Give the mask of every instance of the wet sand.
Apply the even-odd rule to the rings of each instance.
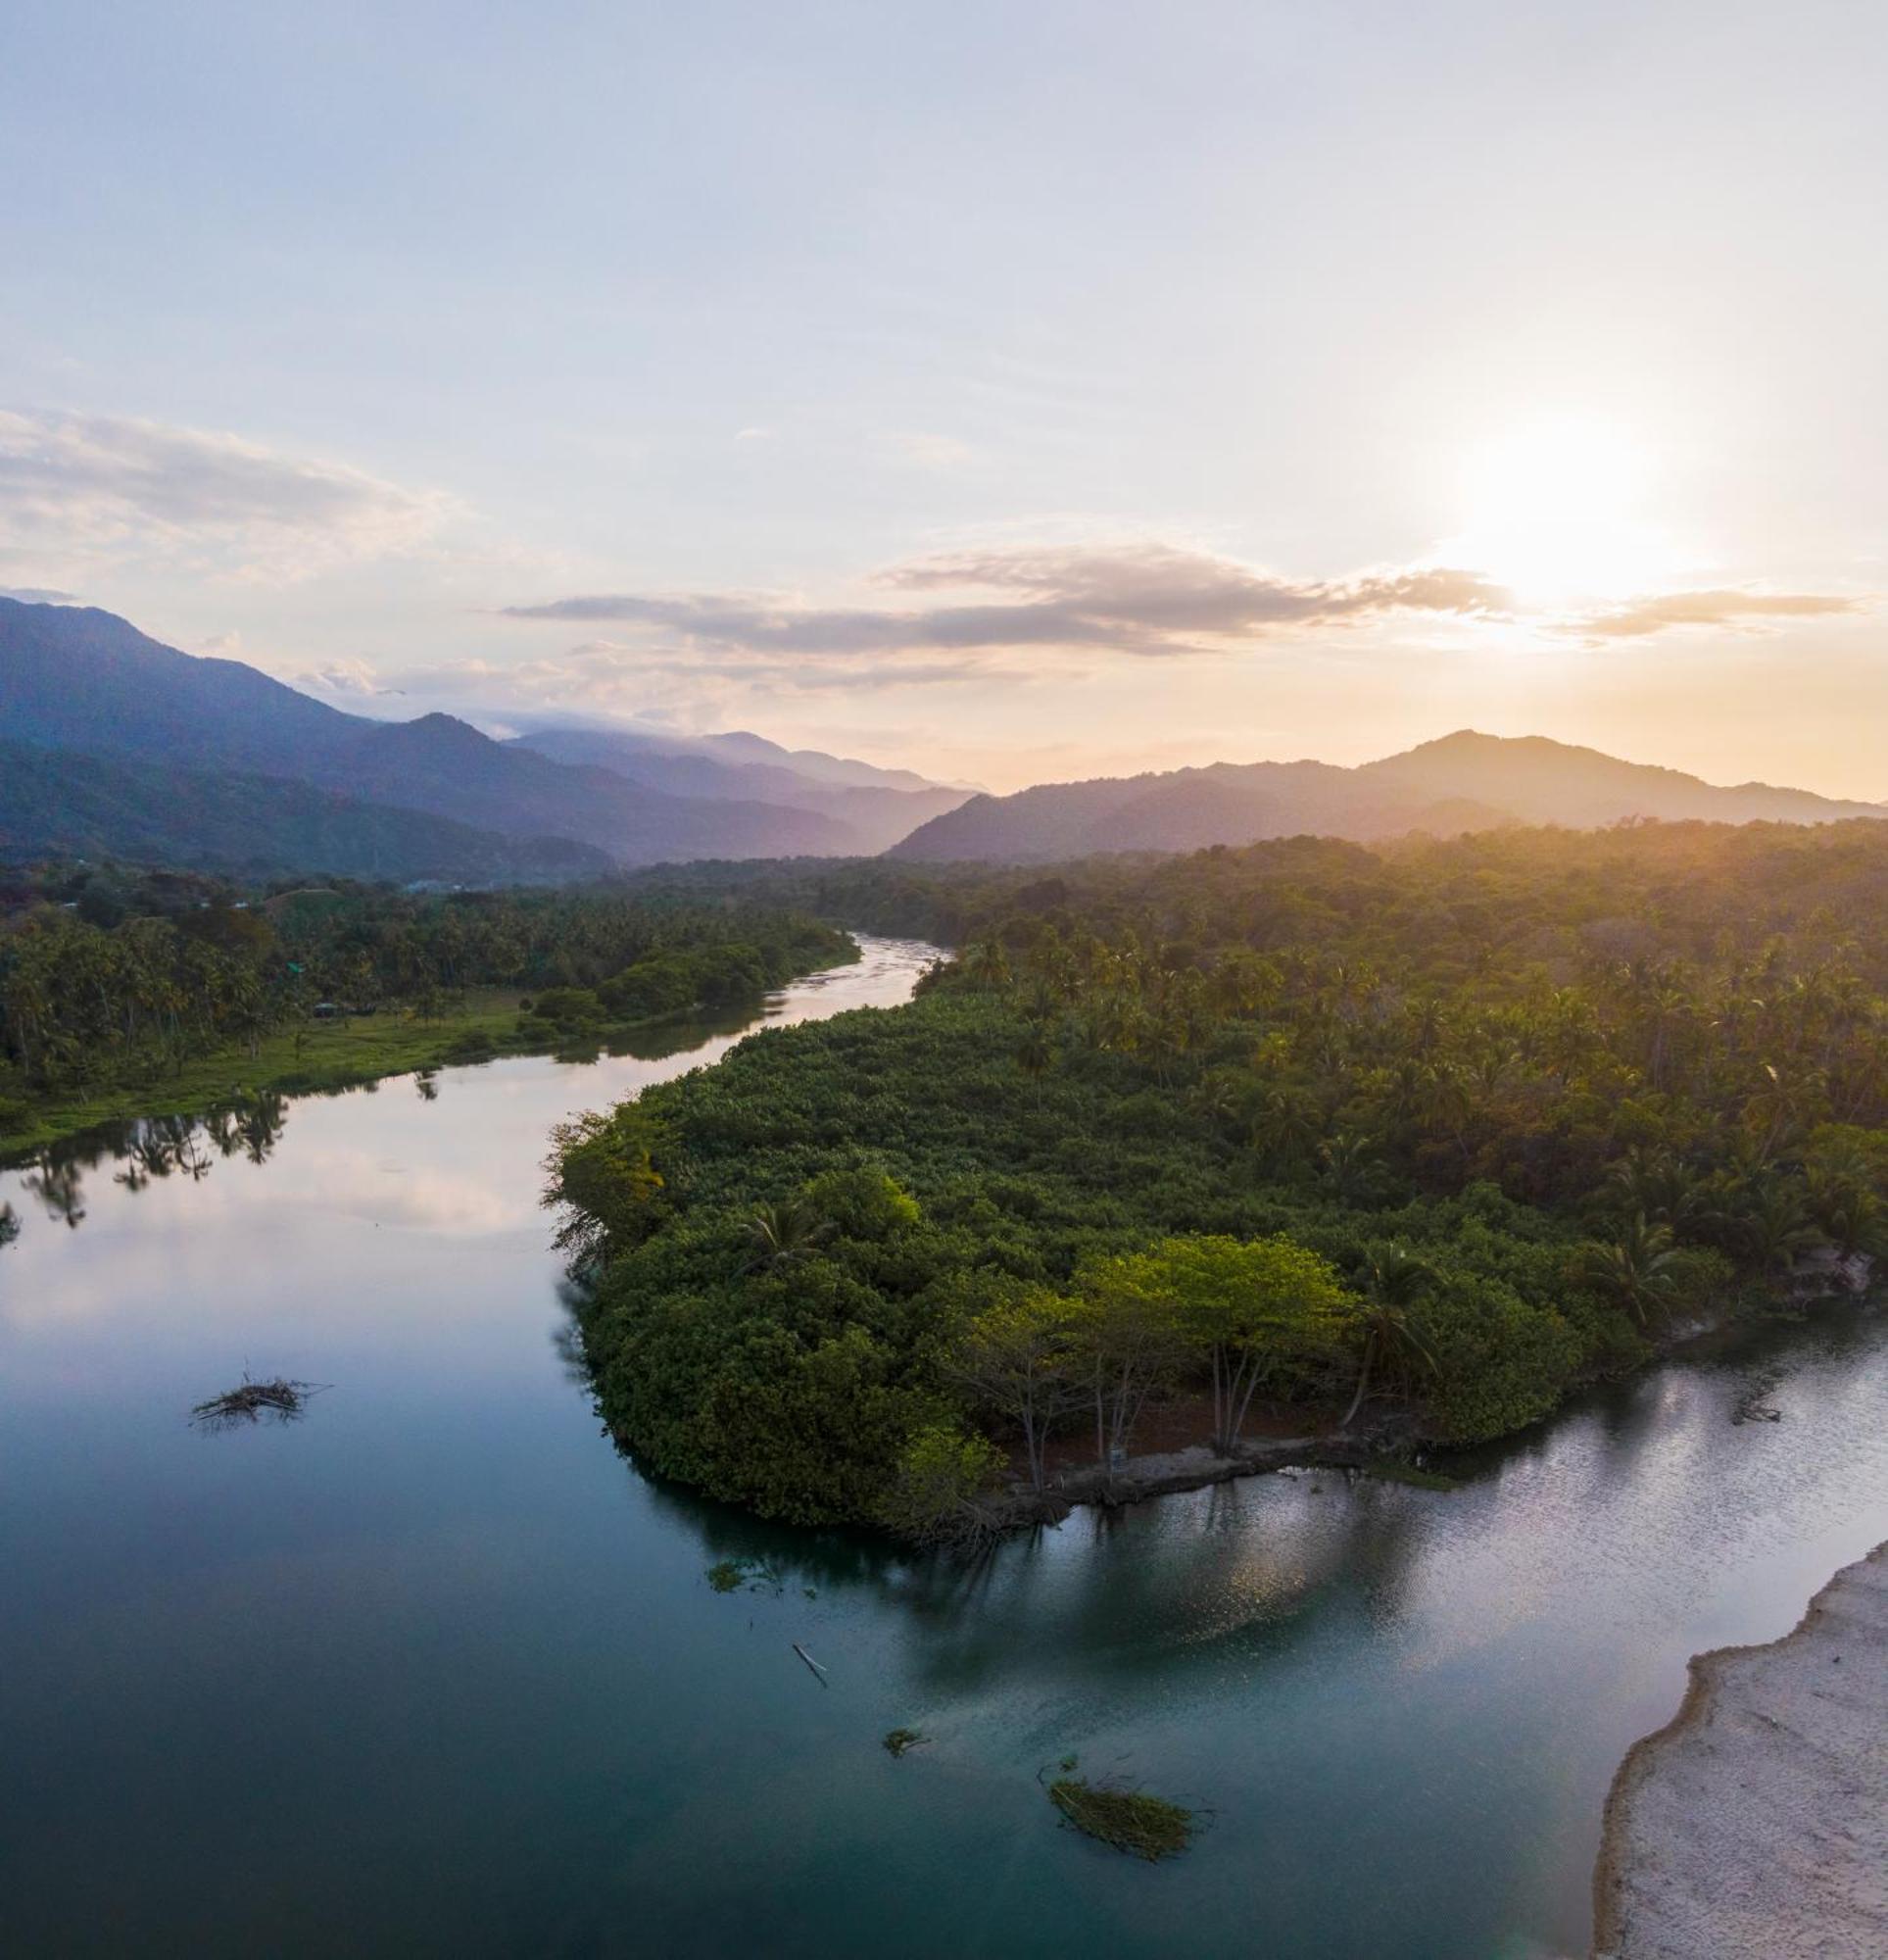
[[[1888,1954],[1888,1544],[1830,1580],[1792,1634],[1768,1645],[1720,1649],[1692,1659],[1689,1690],[1675,1719],[1628,1752],[1609,1795],[1595,1882],[1595,1960],[1883,1960]]]

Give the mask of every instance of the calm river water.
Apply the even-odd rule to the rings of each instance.
[[[1888,1535],[1888,1327],[1849,1312],[1723,1359],[1667,1364],[1482,1461],[1452,1494],[1287,1474],[1064,1525],[966,1575],[847,1535],[779,1531],[644,1480],[610,1448],[572,1371],[538,1172],[553,1122],[716,1056],[728,1034],[661,1059],[511,1060],[290,1106],[279,1136],[152,1177],[109,1154],[73,1189],[0,1172],[23,1231],[0,1255],[0,1945],[19,1955],[1262,1955],[1274,1960],[1466,1960],[1583,1952],[1600,1800],[1627,1743],[1673,1712],[1693,1650],[1784,1633],[1828,1574]],[[1061,1832],[1036,1774],[1064,1755],[1212,1809],[1214,1827],[1185,1860],[1153,1869]],[[888,942],[770,1002],[770,1022],[900,1002],[931,950]],[[297,1425],[204,1435],[185,1412],[244,1370],[332,1384]],[[762,1591],[717,1595],[703,1570],[731,1554],[769,1562]],[[896,1763],[879,1739],[901,1724],[933,1740]],[[1782,1420],[1734,1420],[1755,1394]],[[793,1654],[797,1641],[829,1670],[825,1687]]]

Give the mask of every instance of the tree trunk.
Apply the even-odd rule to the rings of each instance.
[[[1367,1394],[1374,1355],[1374,1344],[1366,1344],[1356,1391],[1351,1403],[1340,1423],[1340,1429],[1347,1429],[1359,1410]]]

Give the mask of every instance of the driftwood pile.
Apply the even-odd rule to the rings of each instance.
[[[278,1377],[264,1381],[253,1381],[246,1372],[240,1386],[193,1406],[190,1420],[198,1428],[220,1429],[255,1423],[265,1418],[278,1422],[294,1421],[304,1413],[309,1397],[319,1392],[320,1385]]]

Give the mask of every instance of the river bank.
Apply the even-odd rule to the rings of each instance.
[[[41,1152],[116,1126],[163,1116],[195,1116],[263,1097],[335,1094],[394,1077],[501,1058],[551,1054],[582,1059],[602,1054],[659,1054],[714,1034],[736,1031],[753,1019],[760,998],[709,1009],[702,1005],[575,1031],[529,1018],[522,1010],[532,996],[518,989],[474,990],[444,1011],[423,1014],[409,1004],[390,1003],[373,1011],[311,1018],[270,1031],[254,1049],[235,1043],[169,1068],[142,1069],[107,1084],[36,1099],[0,1133],[0,1168],[25,1162]]]
[[[1209,1405],[1197,1396],[1179,1405],[1193,1421],[1174,1423],[1170,1411],[1151,1411],[1148,1426],[1164,1431],[1153,1447],[1132,1455],[1112,1471],[1086,1460],[1085,1446],[1057,1441],[1047,1451],[1050,1476],[1043,1491],[1030,1490],[1015,1458],[1000,1513],[1000,1529],[1021,1529],[1059,1521],[1081,1506],[1110,1509],[1287,1469],[1335,1470],[1439,1490],[1453,1489],[1456,1479],[1447,1472],[1451,1446],[1409,1410],[1391,1410],[1350,1429],[1338,1429],[1303,1410],[1274,1410],[1259,1422],[1271,1432],[1240,1441],[1230,1453],[1181,1436],[1199,1434]],[[1820,1304],[1862,1301],[1873,1294],[1875,1261],[1864,1254],[1841,1256],[1824,1250],[1805,1259],[1767,1314],[1702,1316],[1665,1330],[1654,1340],[1648,1367],[1675,1358],[1707,1356],[1766,1324],[1787,1325]],[[1740,1422],[1776,1419],[1760,1387],[1745,1398],[1734,1419]]]
[[[33,1152],[107,1126],[160,1115],[192,1115],[257,1095],[321,1093],[471,1058],[470,1049],[497,1054],[548,1051],[549,1043],[526,1044],[517,1031],[519,992],[494,989],[469,996],[448,1012],[423,1018],[397,1004],[370,1014],[306,1020],[269,1031],[253,1051],[238,1042],[169,1067],[137,1070],[112,1082],[32,1099],[24,1117],[0,1132],[0,1164],[20,1161]]]
[[[1596,1960],[1814,1960],[1888,1952],[1888,1547],[1887,1543],[1829,1581],[1791,1635],[1767,1645],[1724,1648],[1694,1657],[1685,1700],[1671,1723],[1634,1745],[1608,1796],[1594,1886]]]

